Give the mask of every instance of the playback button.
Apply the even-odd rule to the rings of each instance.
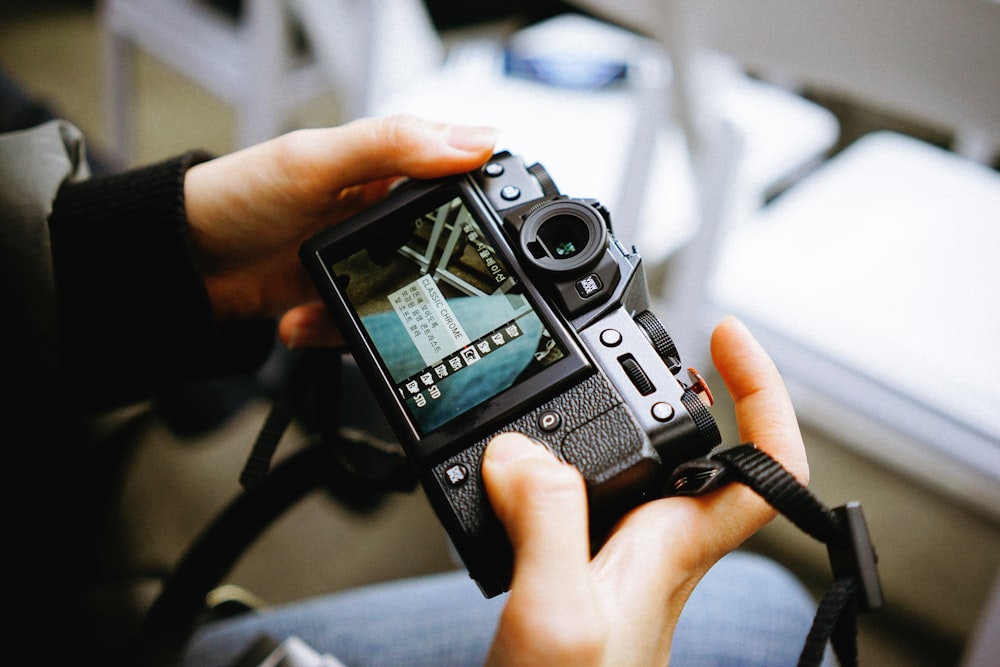
[[[537,422],[538,428],[545,433],[551,433],[559,429],[562,424],[562,417],[557,411],[548,410],[539,415]]]

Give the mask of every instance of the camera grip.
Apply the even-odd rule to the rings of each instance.
[[[623,504],[634,505],[641,489],[648,487],[648,480],[661,470],[660,461],[646,434],[634,419],[621,396],[601,374],[595,374],[523,416],[509,423],[503,430],[519,432],[544,442],[556,455],[580,469],[587,483],[592,515],[617,511]],[[505,532],[490,507],[481,478],[481,460],[493,433],[432,468],[425,488],[472,577],[478,582],[485,595],[491,597],[508,589],[512,571],[512,554]]]

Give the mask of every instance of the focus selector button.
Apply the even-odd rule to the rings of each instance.
[[[632,355],[626,355],[618,359],[623,369],[641,395],[645,396],[651,394],[655,391],[655,387],[645,372]]]

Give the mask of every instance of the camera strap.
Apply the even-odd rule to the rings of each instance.
[[[320,489],[332,493],[351,510],[365,511],[387,492],[412,490],[417,482],[402,454],[380,451],[350,440],[339,431],[339,412],[329,406],[339,406],[342,352],[336,349],[309,350],[291,357],[239,480],[243,490],[222,510],[194,541],[169,574],[136,633],[124,649],[117,664],[124,666],[173,667],[179,663],[182,651],[206,613],[207,594],[218,585],[252,544],[283,514],[309,494]],[[289,426],[297,418],[312,421],[318,436],[309,438],[306,445],[272,465],[278,445]],[[347,452],[365,446],[367,457],[361,464]]]
[[[744,483],[805,533],[826,545],[833,574],[832,583],[821,601],[799,658],[799,667],[820,665],[826,645],[830,643],[842,667],[856,667],[858,663],[856,614],[881,607],[883,600],[877,567],[877,560],[860,503],[852,502],[833,509],[828,508],[776,460],[751,443],[715,450],[706,457],[683,463],[675,469],[668,483],[666,496],[701,496],[732,482]]]
[[[359,466],[343,456],[337,418],[317,425],[326,437],[287,457],[272,468],[272,458],[285,430],[306,404],[315,401],[324,406],[339,405],[340,351],[311,351],[293,367],[260,432],[240,479],[245,490],[204,531],[173,570],[120,664],[174,665],[205,610],[205,594],[218,584],[243,553],[275,519],[310,492],[335,485],[383,493],[412,489],[416,483],[410,468],[382,452],[374,465]],[[804,532],[827,545],[834,580],[820,604],[799,659],[800,667],[820,665],[828,641],[843,667],[858,665],[856,614],[883,605],[876,558],[859,502],[829,509],[775,460],[752,444],[717,449],[705,457],[684,463],[674,470],[665,488],[665,496],[701,496],[735,481],[747,485]]]

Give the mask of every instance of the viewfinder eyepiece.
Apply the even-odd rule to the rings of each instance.
[[[606,225],[594,208],[576,201],[563,200],[552,202],[541,207],[529,214],[520,230],[520,240],[523,253],[527,260],[543,270],[559,273],[579,271],[588,268],[598,260],[606,248],[608,240]]]
[[[535,251],[542,252],[555,259],[568,259],[577,255],[588,246],[590,235],[587,227],[577,216],[561,214],[548,219],[542,223],[538,230],[537,243],[534,247],[532,254],[538,256]]]

